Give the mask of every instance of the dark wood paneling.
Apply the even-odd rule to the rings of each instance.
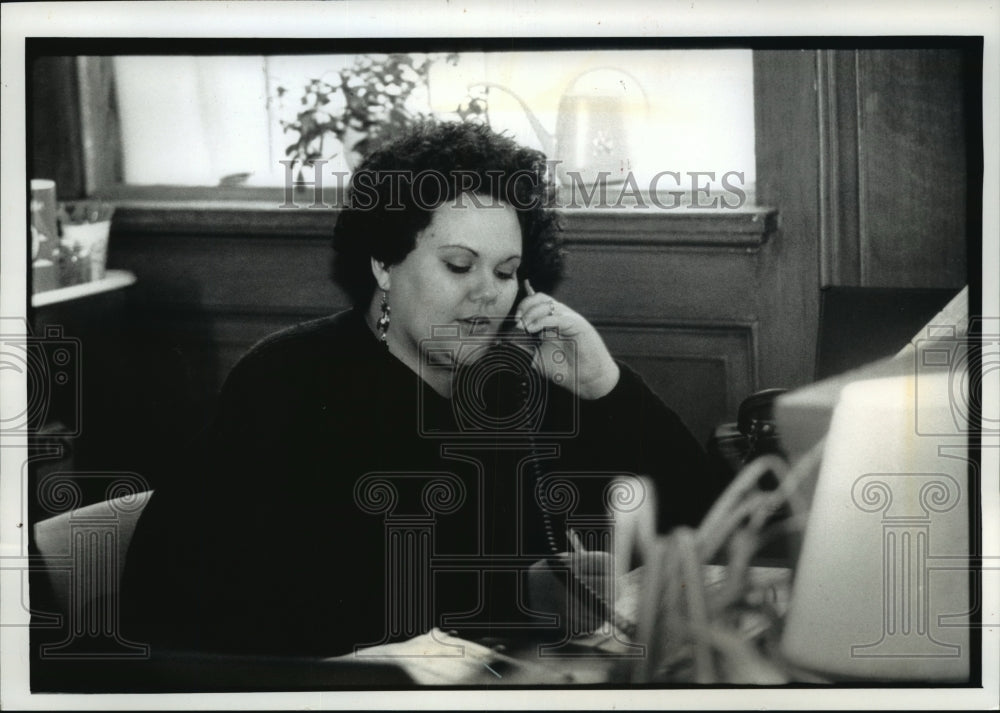
[[[705,443],[717,424],[735,417],[740,401],[757,389],[757,332],[755,323],[721,322],[647,322],[622,320],[615,322],[595,322],[610,350],[618,357],[635,368],[663,400],[679,413],[701,442]]]
[[[648,319],[751,319],[757,315],[757,254],[722,248],[716,250],[619,246],[609,241],[602,245],[572,244],[567,259],[567,275],[559,290],[560,297],[593,318],[634,317]]]
[[[808,383],[813,376],[819,307],[819,127],[817,85],[817,52],[802,50],[770,50],[754,52],[755,134],[758,201],[777,208],[780,218],[777,234],[758,260],[755,290],[760,308],[760,383],[762,388],[791,387]]]
[[[672,409],[677,412],[688,428],[701,444],[707,444],[716,425],[736,419],[731,415],[737,411],[729,406],[725,387],[729,365],[724,357],[709,358],[705,357],[687,358],[665,356],[635,356],[628,354],[619,354],[619,358],[641,374],[648,385]]]
[[[763,386],[793,386],[807,382],[813,373],[820,286],[959,288],[966,282],[967,184],[967,115],[979,91],[976,72],[968,71],[977,60],[973,52],[953,50],[864,50],[758,51],[754,53],[755,112],[758,200],[779,210],[779,231],[769,249],[761,253],[758,289],[761,327],[761,380]]]
[[[960,287],[966,283],[966,170],[963,55],[958,50],[872,50],[858,53],[860,192],[861,285],[873,287]]]
[[[257,314],[287,315],[290,319],[328,314],[346,306],[349,301],[330,280],[331,243],[321,238],[288,238],[237,237],[225,235],[178,236],[125,234],[116,228],[109,241],[109,265],[131,270],[136,274],[143,291],[157,305],[182,310],[196,309],[212,312],[241,312],[251,317]]]
[[[889,288],[916,287],[959,288],[966,283],[967,155],[968,86],[967,55],[960,50],[831,50],[818,52],[821,264],[822,285]]]

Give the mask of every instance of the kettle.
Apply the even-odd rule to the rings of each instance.
[[[469,88],[483,87],[500,89],[516,100],[523,110],[530,125],[538,137],[547,156],[558,161],[556,173],[561,183],[569,187],[575,180],[589,187],[601,181],[608,183],[622,183],[634,166],[634,136],[644,128],[648,113],[648,97],[638,80],[628,72],[614,68],[595,68],[584,72],[571,80],[559,103],[555,134],[548,132],[522,98],[506,86],[492,82],[477,83]]]

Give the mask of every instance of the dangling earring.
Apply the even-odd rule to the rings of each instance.
[[[388,350],[388,346],[386,338],[388,329],[390,324],[390,315],[391,309],[387,301],[387,293],[383,289],[380,307],[381,311],[381,315],[378,320],[376,325],[379,333],[379,340]]]

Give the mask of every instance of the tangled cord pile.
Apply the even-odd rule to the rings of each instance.
[[[777,609],[771,585],[752,580],[750,563],[766,544],[804,529],[806,514],[800,487],[819,466],[823,445],[821,440],[792,468],[779,456],[765,455],[748,464],[722,494],[697,529],[682,527],[657,540],[647,557],[637,639],[647,646],[646,656],[633,671],[633,682],[749,683],[765,685],[788,683],[790,671],[777,654],[783,614]],[[704,581],[705,566],[725,553],[724,579],[707,588]],[[762,476],[770,472],[778,478],[778,488],[763,491],[759,485]],[[777,520],[773,516],[785,507],[790,514]]]

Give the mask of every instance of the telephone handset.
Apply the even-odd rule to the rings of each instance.
[[[566,557],[587,560],[583,567],[592,574],[597,574],[598,561],[605,553],[584,551],[583,544],[575,533],[568,531],[557,533],[551,510],[547,503],[544,488],[540,488],[543,476],[541,459],[535,458],[530,461],[533,483],[540,507],[545,538],[549,554],[543,561],[545,565],[532,567],[532,575],[542,581],[551,576],[553,570],[566,570],[567,564]],[[575,362],[575,354],[568,357],[564,351],[575,349],[575,344],[571,339],[560,342],[558,334],[529,333],[520,331],[528,341],[516,340],[533,352],[532,356],[540,361],[539,366],[544,373],[542,377],[562,386],[568,386],[569,364]],[[586,598],[583,603],[583,610],[597,613],[601,620],[615,623],[621,630],[630,635],[634,632],[635,625],[615,611],[612,605],[578,571],[579,567],[570,565],[567,569],[575,584],[574,590],[583,592]],[[604,570],[599,576],[614,576],[614,567],[610,557],[602,559]],[[528,382],[522,377],[520,385],[522,392],[522,406],[528,397]],[[542,349],[543,340],[547,337],[554,347],[547,358]],[[537,433],[529,431],[527,435],[531,449],[535,450]],[[527,296],[533,296],[535,292],[528,280],[524,280],[524,290]]]
[[[759,391],[746,398],[740,405],[737,420],[737,429],[747,439],[743,459],[744,464],[762,455],[781,452],[776,430],[776,422],[774,414],[774,404],[777,397],[786,392],[784,388],[772,388]]]

